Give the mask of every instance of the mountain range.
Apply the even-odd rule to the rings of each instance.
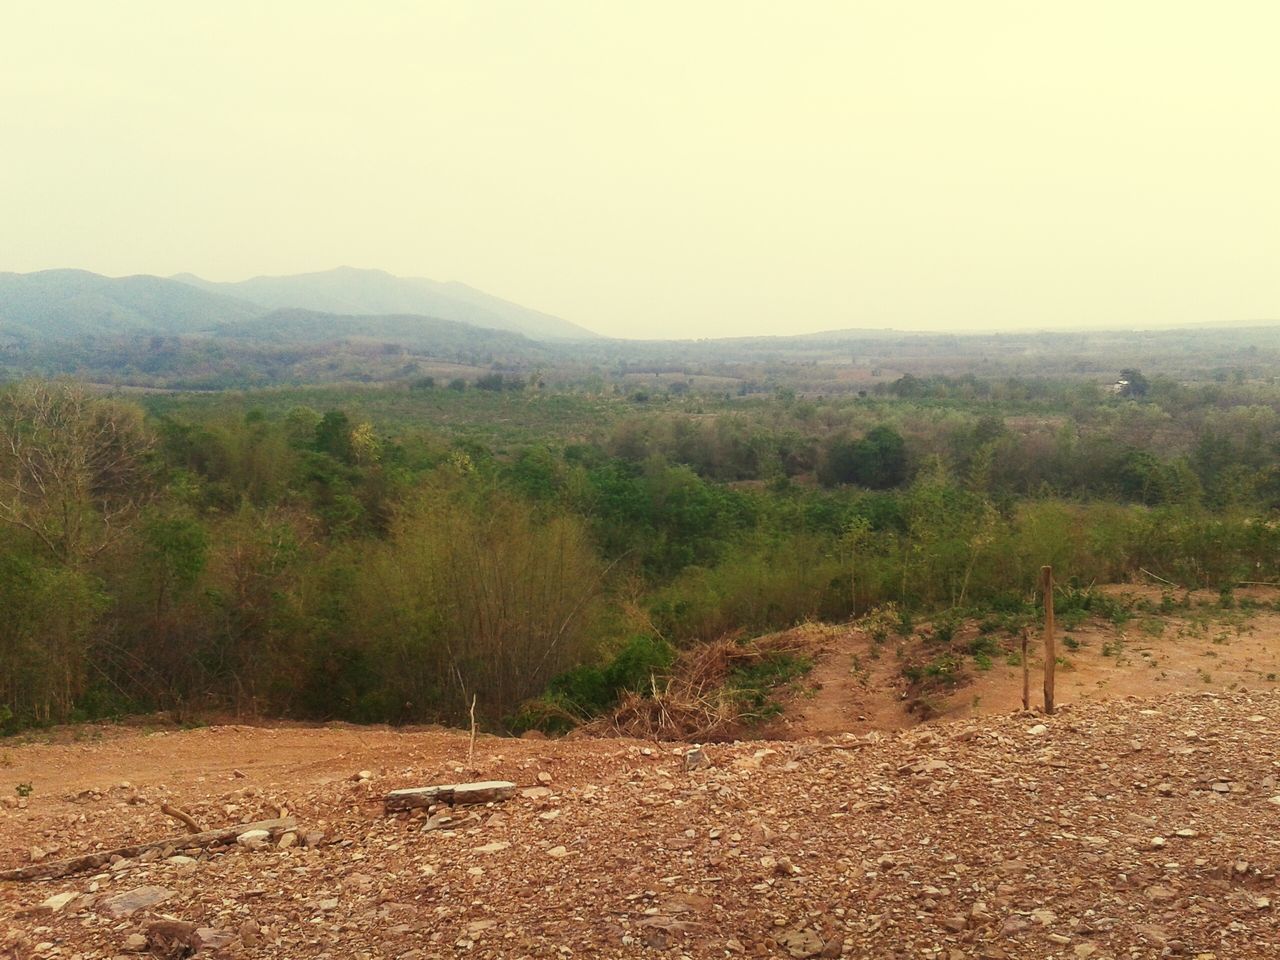
[[[563,319],[510,302],[459,283],[442,283],[422,278],[401,278],[382,271],[342,267],[329,271],[281,277],[257,277],[236,283],[215,283],[187,273],[168,278],[145,275],[112,278],[81,270],[61,269],[24,274],[0,272],[0,340],[21,342],[109,335],[212,335],[258,339],[280,329],[268,318],[277,311],[289,311],[287,327],[304,340],[313,341],[353,336],[414,342],[434,339],[444,323],[520,334],[536,340],[585,340],[597,337],[591,331]]]

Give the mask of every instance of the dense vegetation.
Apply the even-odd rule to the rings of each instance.
[[[643,392],[547,386],[539,376],[493,375],[483,382],[417,377],[401,386],[142,396],[127,400],[62,381],[14,383],[0,394],[0,711],[5,728],[155,708],[185,716],[202,709],[364,721],[461,720],[474,699],[490,726],[512,725],[526,700],[546,690],[594,708],[684,645],[736,632],[751,635],[811,618],[848,619],[888,603],[915,615],[968,611],[1024,612],[1041,563],[1082,584],[1153,575],[1188,588],[1280,579],[1280,449],[1276,441],[1280,391],[1266,382],[1184,384],[1151,375],[1141,396],[1114,394],[1108,384],[1032,378],[901,377],[866,395],[823,398],[790,388],[744,397],[694,388]]]

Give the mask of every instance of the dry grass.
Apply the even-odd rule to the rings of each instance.
[[[679,740],[702,742],[731,739],[759,717],[750,699],[727,683],[733,673],[783,655],[808,656],[819,647],[821,630],[807,624],[788,631],[743,642],[733,635],[689,648],[679,655],[669,676],[652,678],[651,689],[644,693],[627,693],[611,712],[580,729],[587,736],[620,736],[664,741]]]

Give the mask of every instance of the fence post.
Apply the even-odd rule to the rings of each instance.
[[[1029,640],[1029,628],[1024,627],[1021,634],[1021,656],[1023,685],[1022,690],[1022,703],[1024,712],[1030,710],[1030,689],[1028,652]]]
[[[1044,565],[1041,571],[1041,584],[1044,600],[1044,710],[1047,715],[1053,715],[1055,707],[1055,685],[1056,659],[1053,584],[1052,566]]]

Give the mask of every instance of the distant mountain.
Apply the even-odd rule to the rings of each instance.
[[[525,359],[542,357],[548,352],[544,346],[516,332],[482,328],[469,324],[415,315],[339,315],[302,309],[290,308],[277,310],[258,318],[219,325],[209,332],[215,337],[264,344],[320,344],[338,341],[366,341],[397,344],[407,348],[429,350],[433,355],[454,358],[480,353]]]
[[[279,277],[261,276],[238,282],[215,283],[190,274],[179,274],[171,279],[208,292],[229,295],[270,308],[294,308],[343,315],[423,315],[496,330],[514,331],[535,339],[576,340],[593,339],[598,335],[569,321],[506,301],[457,282],[444,283],[422,278],[402,278],[382,271],[341,267],[327,271]]]
[[[91,335],[109,335],[153,332],[172,335],[197,332],[215,324],[246,320],[261,315],[263,309],[252,303],[159,277],[142,275],[112,279],[82,270],[63,269],[24,274],[0,273],[0,336],[7,340],[46,339],[68,339]]]

